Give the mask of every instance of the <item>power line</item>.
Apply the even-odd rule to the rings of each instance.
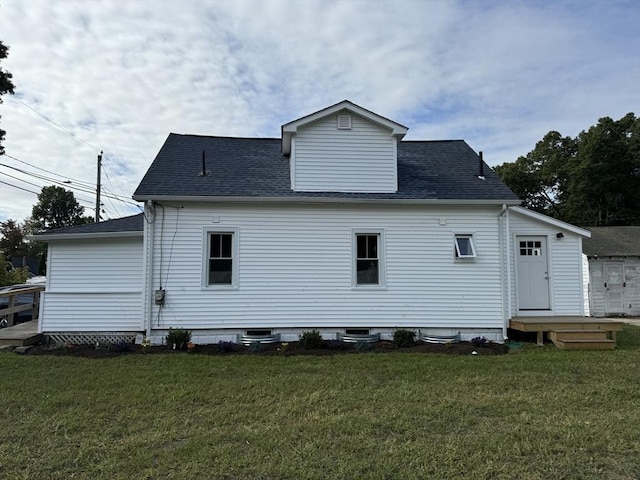
[[[89,193],[93,194],[95,191],[92,184],[77,180],[73,180],[79,184],[79,186],[74,185],[72,182],[64,181],[24,170],[7,164],[0,163],[0,166],[3,166],[19,172],[26,175],[59,185],[72,190],[77,190],[85,193]],[[103,194],[105,197],[120,201],[120,202],[138,206],[138,204],[130,200],[124,200],[126,197],[115,194],[112,192]]]
[[[36,169],[52,174],[57,176],[71,180],[75,182],[82,183],[86,183],[86,184],[90,185],[90,183],[70,177],[62,175],[59,174],[45,169],[32,164],[5,153],[4,156],[5,156],[19,162],[29,166]]]
[[[98,151],[102,150],[98,148],[79,137],[64,127],[54,121],[31,106],[14,96],[11,97],[18,102],[31,110],[44,119],[48,122],[57,127],[71,136],[77,140]]]
[[[30,190],[5,182],[1,180],[0,179],[0,183],[5,184],[9,186],[13,187],[17,189],[37,195],[39,195],[39,192],[34,192]]]
[[[37,166],[25,161],[12,156],[5,153],[4,156],[34,168],[72,181],[82,185],[87,188],[94,189],[94,184],[86,181],[75,179],[71,177],[65,176]],[[116,193],[113,184],[107,174],[107,178],[111,184],[112,190],[105,188],[104,190],[110,194],[111,194],[113,198],[123,203],[126,203],[137,206],[138,205],[130,201],[130,197],[124,195],[120,195]],[[21,170],[17,170],[29,175],[31,173]],[[0,164],[8,167],[17,169],[8,165]],[[105,175],[107,173],[105,170]],[[62,183],[67,183],[66,181]]]

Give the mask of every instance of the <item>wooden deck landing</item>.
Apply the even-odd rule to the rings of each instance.
[[[551,332],[550,337],[553,342],[561,348],[615,348],[616,332],[622,330],[624,323],[615,319],[571,316],[555,316],[551,317],[515,317],[509,320],[509,328],[525,332],[537,332],[537,345],[543,345],[543,332]],[[596,335],[600,332],[605,336]],[[593,337],[602,337],[600,340]],[[574,346],[569,346],[572,341]],[[585,340],[594,340],[589,342]]]
[[[38,320],[33,320],[24,323],[1,329],[0,330],[0,345],[23,346],[31,345],[36,343],[41,339],[42,335],[38,331]]]

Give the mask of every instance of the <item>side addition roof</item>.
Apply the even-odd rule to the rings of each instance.
[[[588,240],[583,240],[583,253],[589,256],[640,256],[640,226],[613,226],[611,227],[591,227],[592,237]]]
[[[42,232],[31,236],[30,239],[38,241],[43,241],[73,239],[106,238],[112,237],[143,236],[143,225],[144,217],[142,213],[135,215],[96,223],[92,223]]]
[[[485,181],[479,178],[479,156],[462,140],[426,141],[399,141],[398,146],[398,192],[392,193],[298,192],[290,188],[290,161],[281,153],[281,139],[268,139],[221,137],[170,134],[133,195],[134,200],[233,201],[394,201],[436,203],[483,203],[516,205],[520,203],[517,197],[485,163],[484,168]],[[205,175],[203,175],[203,151],[205,155]]]

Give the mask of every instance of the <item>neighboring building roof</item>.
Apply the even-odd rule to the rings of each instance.
[[[135,236],[141,236],[143,232],[143,223],[144,215],[141,213],[136,215],[100,222],[62,228],[39,233],[31,236],[30,239],[38,241],[48,241],[53,239],[58,240],[71,238],[75,239],[92,238]]]
[[[308,201],[314,199],[422,200],[456,202],[456,201],[519,204],[518,198],[485,163],[484,170],[485,181],[479,178],[479,156],[462,140],[428,141],[399,141],[398,146],[398,191],[394,193],[355,193],[303,192],[290,190],[290,160],[281,154],[281,139],[266,139],[181,135],[171,133],[133,195],[135,200],[202,199],[248,199],[297,200]],[[205,151],[207,176],[202,176],[203,152]]]
[[[640,226],[612,226],[610,227],[590,227],[592,234],[591,239],[583,241],[583,253],[589,256],[640,256]]]
[[[336,104],[282,125],[282,145],[281,150],[284,155],[289,155],[291,152],[291,137],[296,134],[298,128],[326,117],[345,110],[367,119],[372,122],[390,130],[390,134],[400,139],[406,135],[408,128],[400,124],[357,105],[347,100],[345,100]]]
[[[589,231],[568,223],[522,207],[511,207],[510,210],[525,216],[553,226],[563,230],[575,233],[583,237],[588,238],[591,236],[591,232]]]

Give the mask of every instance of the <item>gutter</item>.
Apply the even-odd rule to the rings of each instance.
[[[180,196],[159,195],[155,196],[132,196],[135,201],[176,202],[237,203],[272,203],[321,204],[325,203],[334,204],[386,204],[409,205],[463,205],[472,206],[501,205],[516,206],[521,204],[521,200],[487,199],[409,199],[387,198],[344,197],[296,196],[289,197],[229,196]]]
[[[41,241],[70,240],[100,239],[109,238],[138,237],[143,236],[143,231],[122,231],[120,232],[83,233],[51,234],[30,235],[25,238],[31,241]]]

